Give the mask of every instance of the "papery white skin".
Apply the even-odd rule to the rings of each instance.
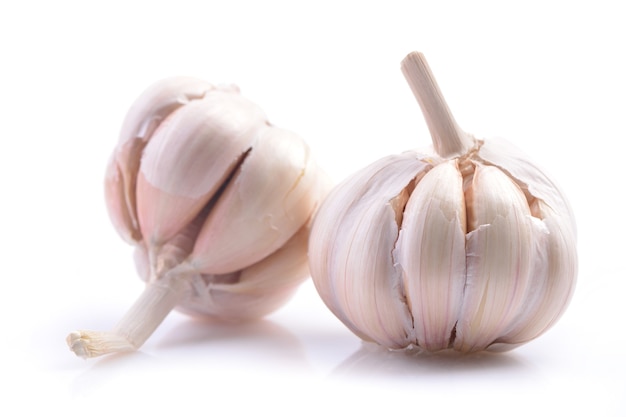
[[[189,77],[176,77],[156,83],[149,88],[137,99],[128,112],[121,129],[118,144],[108,164],[105,185],[105,191],[107,207],[112,221],[117,230],[124,239],[130,242],[140,240],[139,224],[137,218],[135,193],[137,176],[142,153],[144,148],[161,122],[177,109],[191,101],[203,97],[209,91],[213,90],[214,86],[201,80]]]
[[[402,62],[402,68],[426,118],[436,153],[430,154],[413,151],[384,158],[357,172],[333,189],[315,216],[309,243],[309,259],[312,278],[321,297],[334,314],[361,338],[394,349],[416,347],[428,351],[452,349],[464,352],[487,350],[504,351],[534,339],[551,327],[564,312],[572,296],[577,273],[576,230],[572,210],[559,188],[520,151],[502,139],[479,140],[464,133],[456,124],[422,55],[413,52]]]
[[[179,77],[164,80],[150,87],[133,105],[123,125],[119,142],[108,165],[105,186],[107,206],[113,224],[124,239],[136,246],[135,259],[138,273],[147,284],[145,291],[111,332],[78,331],[70,334],[67,341],[73,351],[80,356],[91,357],[117,351],[134,350],[144,342],[172,309],[176,308],[186,313],[228,320],[241,320],[261,317],[282,305],[308,275],[307,243],[312,215],[329,187],[328,180],[315,163],[305,142],[292,132],[272,126],[261,109],[241,95],[235,86],[215,86],[194,78]]]

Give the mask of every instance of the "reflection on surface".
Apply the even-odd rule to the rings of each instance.
[[[248,378],[278,371],[278,375],[306,371],[309,367],[302,345],[294,335],[279,325],[269,320],[240,323],[229,323],[191,319],[185,317],[159,331],[139,351],[105,356],[91,360],[89,368],[77,375],[70,387],[72,397],[88,397],[101,393],[104,386],[107,392],[123,391],[135,385],[145,385],[147,380],[162,388],[182,380],[190,380],[189,376],[205,375],[209,378],[203,384],[226,384],[244,377]]]
[[[86,370],[77,375],[72,382],[69,388],[71,397],[85,397],[101,390],[109,384],[119,378],[130,370],[136,374],[154,365],[154,358],[147,354],[141,351],[112,354],[92,360],[82,360],[91,362],[91,366]]]
[[[410,378],[426,375],[446,375],[468,373],[498,372],[502,370],[525,370],[529,367],[513,353],[496,353],[482,352],[471,354],[463,354],[453,351],[447,351],[435,353],[424,352],[416,349],[396,351],[391,351],[376,344],[364,342],[359,350],[354,353],[335,368],[332,374],[333,377],[357,377],[361,378],[374,377]]]
[[[298,339],[287,329],[268,319],[245,322],[227,322],[204,319],[186,319],[168,331],[157,345],[160,354],[170,351],[174,352],[183,351],[187,354],[196,350],[199,354],[210,351],[217,352],[226,348],[230,356],[240,354],[245,358],[255,357],[263,362],[275,361],[302,365],[306,360],[303,347]]]

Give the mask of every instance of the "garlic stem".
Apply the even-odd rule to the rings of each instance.
[[[147,284],[143,292],[114,328],[108,332],[83,330],[73,332],[68,335],[66,340],[71,350],[78,356],[88,358],[116,352],[134,351],[144,343],[181,299],[187,286],[185,279],[173,279],[168,282],[158,281]]]
[[[416,52],[410,52],[401,63],[401,69],[409,85],[419,104],[431,134],[435,150],[441,157],[453,157],[463,155],[473,147],[473,140],[459,127],[450,111],[426,60],[422,53]]]

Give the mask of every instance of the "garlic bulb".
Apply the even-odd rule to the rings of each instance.
[[[105,184],[106,201],[111,220],[121,236],[136,247],[135,260],[138,272],[147,285],[141,296],[111,332],[80,331],[71,333],[66,341],[78,356],[91,357],[118,351],[134,350],[144,342],[173,308],[189,313],[234,320],[256,318],[272,311],[284,303],[302,281],[308,277],[307,242],[311,217],[327,188],[325,178],[316,165],[305,142],[294,133],[272,126],[260,108],[242,96],[234,85],[217,87],[200,80],[181,77],[163,80],[145,91],[131,108],[122,126],[119,142],[108,165]]]
[[[381,159],[346,179],[327,196],[314,219],[309,244],[309,261],[313,281],[324,302],[343,323],[361,338],[394,349],[413,347],[429,351],[452,349],[463,352],[487,350],[500,351],[511,349],[538,336],[551,327],[564,311],[572,295],[577,272],[576,233],[572,211],[564,196],[554,183],[519,151],[501,139],[485,140],[474,138],[461,130],[451,114],[422,54],[413,52],[402,61],[401,68],[419,103],[431,133],[435,152],[410,151]]]

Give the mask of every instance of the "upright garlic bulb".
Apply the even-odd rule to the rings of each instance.
[[[576,233],[573,215],[565,197],[552,181],[516,149],[502,140],[479,140],[465,133],[458,127],[445,102],[424,57],[419,53],[411,53],[402,61],[401,68],[419,103],[432,136],[435,153],[428,154],[412,151],[383,158],[349,177],[329,194],[315,217],[309,243],[309,256],[312,278],[321,297],[336,316],[361,338],[394,349],[416,346],[427,351],[436,351],[449,348],[464,352],[511,349],[536,337],[551,327],[564,311],[572,295],[577,271]]]
[[[78,356],[92,357],[111,352],[137,349],[144,342],[174,307],[186,312],[227,319],[249,319],[267,314],[282,304],[308,275],[307,242],[311,216],[325,192],[324,178],[311,157],[307,144],[293,133],[270,125],[261,109],[241,95],[235,86],[217,87],[197,79],[181,77],[163,80],[145,91],[130,109],[121,130],[120,139],[108,166],[105,184],[107,207],[113,223],[121,236],[136,247],[135,258],[138,272],[147,285],[139,299],[111,332],[80,331],[71,333],[66,341]]]

